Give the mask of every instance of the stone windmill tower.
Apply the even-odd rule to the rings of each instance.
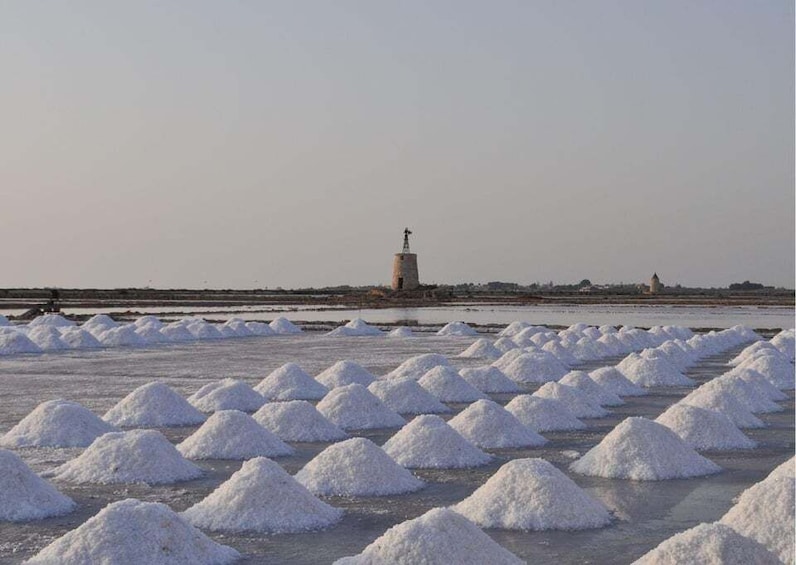
[[[417,255],[410,252],[409,241],[409,236],[412,232],[407,228],[404,229],[404,239],[402,252],[394,255],[392,282],[390,287],[394,290],[411,290],[416,289],[420,286],[417,261]]]

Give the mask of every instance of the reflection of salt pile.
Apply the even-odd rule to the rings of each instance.
[[[692,392],[680,401],[681,403],[699,407],[721,413],[732,421],[734,425],[740,428],[761,428],[766,425],[748,410],[738,398],[731,393],[725,390],[721,390],[714,387],[704,387],[704,386]]]
[[[356,337],[373,336],[380,336],[384,333],[379,329],[370,325],[360,318],[355,318],[343,326],[337,328],[327,333],[326,335],[332,337],[352,336]]]
[[[10,451],[0,449],[0,521],[10,521],[15,522],[42,519],[47,517],[63,515],[72,511],[76,506],[72,500],[58,492],[54,487],[34,473],[17,455]]]
[[[506,410],[513,414],[519,421],[538,432],[553,431],[564,431],[584,429],[586,425],[573,415],[563,403],[551,398],[545,398],[529,395],[518,395],[506,405]]]
[[[319,442],[336,441],[348,437],[346,433],[337,426],[325,418],[313,405],[306,401],[300,400],[266,404],[252,416],[256,421],[284,441],[309,442]]]
[[[509,412],[501,406],[490,400],[478,400],[449,421],[449,425],[466,439],[478,447],[486,449],[493,448],[540,446],[546,444],[547,440],[523,424]]]
[[[454,368],[449,366],[438,366],[428,371],[423,377],[419,379],[418,384],[442,402],[471,402],[480,399],[485,398],[485,395],[475,388],[462,378]]]
[[[489,366],[483,367],[465,368],[458,371],[462,378],[475,388],[484,393],[510,393],[519,392],[520,388],[497,367]]]
[[[402,466],[412,468],[465,468],[483,465],[490,461],[491,457],[470,443],[438,416],[432,415],[422,415],[417,417],[391,437],[383,446],[384,451]]]
[[[437,336],[474,336],[478,335],[478,332],[465,323],[460,321],[455,321],[447,324],[437,332]]]
[[[11,328],[2,327],[0,330],[0,355],[10,355],[30,353],[41,353],[42,349],[38,346],[25,335],[23,333]]]
[[[702,476],[719,472],[721,468],[700,455],[684,441],[668,428],[655,422],[639,417],[631,417],[620,423],[597,445],[569,466],[572,471],[586,475],[637,480],[659,480]]]
[[[498,366],[511,379],[520,383],[541,383],[557,380],[562,377],[568,372],[568,368],[553,355],[545,351],[536,351],[529,353],[524,353],[515,359],[504,368]]]
[[[782,563],[761,544],[736,532],[727,526],[718,523],[708,524],[704,523],[669,538],[633,563],[633,565],[678,565],[682,563],[712,563],[724,565],[774,565]]]
[[[144,563],[154,565],[181,563],[200,565],[222,565],[236,561],[241,556],[234,549],[216,543],[185,521],[164,504],[127,499],[109,505],[76,529],[67,533],[53,542],[27,562],[33,564],[47,564],[74,565],[92,563]]]
[[[333,565],[365,565],[386,564],[405,565],[422,564],[427,565],[468,564],[519,565],[524,562],[499,545],[475,525],[464,517],[450,509],[444,508],[435,508],[420,517],[406,521],[391,528],[357,555],[336,560]]]
[[[368,386],[368,390],[376,396],[391,410],[399,414],[419,414],[446,413],[452,411],[415,381],[410,379],[400,380],[395,379],[375,381]]]
[[[401,326],[403,327],[397,327],[390,331],[386,336],[393,338],[407,338],[415,336],[410,328]]]
[[[330,389],[355,383],[367,386],[373,382],[375,378],[372,374],[359,364],[349,360],[343,360],[337,362],[316,376],[314,379]]]
[[[105,433],[119,431],[79,404],[63,400],[53,400],[42,403],[3,436],[0,442],[4,447],[87,447],[98,437]]]
[[[2,314],[0,314],[0,327],[7,326],[11,326],[10,322],[6,316]]]
[[[395,369],[386,375],[385,378],[412,378],[417,380],[434,367],[439,366],[448,366],[450,363],[445,356],[438,354],[424,354],[412,357],[406,360]]]
[[[604,367],[591,371],[589,375],[594,381],[617,396],[641,396],[649,394],[644,388],[638,386],[630,381],[614,367]]]
[[[80,483],[98,483],[102,484],[129,483],[166,484],[196,478],[202,475],[201,469],[184,459],[172,444],[160,433],[154,430],[132,430],[127,432],[109,433],[99,437],[79,456],[57,468],[56,479]]]
[[[610,412],[599,406],[589,394],[581,390],[555,382],[548,382],[541,386],[538,390],[533,393],[533,396],[552,399],[562,402],[573,415],[579,418],[598,418],[606,416]]]
[[[280,334],[284,335],[289,334],[295,334],[302,333],[302,329],[297,326],[284,317],[278,317],[270,322],[269,326],[276,334]]]
[[[222,380],[205,385],[186,400],[196,408],[204,412],[212,412],[220,410],[238,410],[246,412],[252,412],[258,409],[266,402],[265,398],[245,383],[231,378],[227,378]]]
[[[293,454],[294,450],[271,432],[262,426],[250,416],[237,410],[223,410],[214,413],[199,429],[176,447],[184,457],[191,459],[233,459],[242,460],[259,456],[274,457]]]
[[[424,483],[416,478],[408,471],[399,465],[380,448],[366,438],[353,438],[346,441],[330,446],[305,465],[294,477],[301,484],[314,494],[325,496],[382,496],[415,491],[423,487]]]
[[[577,530],[603,527],[611,522],[611,517],[607,509],[600,503],[589,496],[569,478],[550,463],[542,459],[517,459],[505,464],[470,496],[453,508],[481,527],[526,530]]]
[[[328,391],[326,387],[314,379],[295,363],[289,362],[276,369],[261,381],[254,389],[268,400],[282,401],[287,400],[317,400],[323,398]]]
[[[276,463],[262,456],[245,462],[241,468],[203,500],[181,513],[194,526],[215,530],[236,532],[251,531],[271,533],[294,533],[322,529],[338,521],[342,515],[342,511],[330,506],[316,498]]]
[[[498,359],[503,353],[493,345],[492,342],[484,338],[480,338],[458,355],[459,357],[466,358],[479,358]]]
[[[158,382],[152,382],[137,388],[113,407],[102,418],[113,425],[124,427],[165,427],[195,425],[204,422],[205,416],[165,384]]]
[[[396,413],[385,406],[379,399],[360,384],[352,384],[333,389],[317,404],[317,410],[329,420],[344,430],[384,428],[400,427],[405,423],[404,419]]]
[[[572,371],[557,381],[561,384],[567,385],[580,390],[587,394],[596,403],[602,406],[617,406],[625,403],[616,395],[592,380],[588,374],[582,371]]]
[[[733,424],[731,420],[719,412],[705,409],[681,403],[677,403],[669,408],[655,420],[669,428],[690,445],[698,450],[752,449],[757,443],[750,439]]]
[[[662,357],[654,358],[649,358],[633,353],[621,362],[616,368],[629,380],[638,386],[645,387],[690,386],[695,386],[694,381],[684,375],[668,361]]]

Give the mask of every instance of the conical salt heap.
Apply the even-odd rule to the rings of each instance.
[[[417,380],[434,367],[439,366],[449,366],[450,364],[447,358],[440,354],[422,354],[408,359],[403,362],[396,368],[387,374],[384,378],[411,378]]]
[[[779,402],[788,399],[788,395],[783,392],[775,386],[759,372],[748,368],[736,368],[724,374],[735,376],[753,385],[757,391],[773,402]]]
[[[195,432],[175,447],[183,456],[190,459],[227,459],[244,460],[259,456],[272,457],[290,455],[294,453],[293,448],[286,444],[273,433],[262,426],[250,416],[242,412],[234,410],[217,411]]]
[[[102,344],[89,332],[81,328],[75,327],[61,329],[61,340],[65,343],[72,349],[94,349],[101,348]]]
[[[459,357],[466,358],[479,358],[496,359],[500,357],[503,353],[493,345],[491,341],[485,338],[480,338],[458,355]]]
[[[261,425],[272,432],[284,441],[305,442],[333,442],[349,437],[344,431],[324,417],[312,404],[306,401],[300,400],[266,404],[252,416]]]
[[[509,351],[514,350],[519,348],[509,337],[502,337],[497,340],[493,344],[495,348],[501,352],[501,356]]]
[[[586,494],[577,484],[551,464],[543,459],[516,459],[505,464],[471,495],[452,508],[481,527],[520,530],[578,530],[604,527],[611,522],[611,515],[606,507]]]
[[[729,392],[711,387],[705,387],[703,386],[692,392],[681,400],[681,403],[699,407],[715,411],[724,415],[728,418],[739,428],[761,428],[766,427],[764,423],[750,412],[736,396]]]
[[[728,360],[727,365],[734,366],[739,365],[748,359],[756,357],[758,354],[762,353],[762,350],[769,350],[768,353],[777,356],[785,355],[770,341],[758,341],[744,348],[739,354],[729,361]]]
[[[522,565],[524,562],[498,544],[471,522],[461,515],[448,508],[434,508],[418,518],[406,521],[389,529],[357,555],[336,560],[333,565],[370,565],[383,564],[406,565],[444,565],[457,564]]]
[[[205,421],[205,416],[179,395],[166,385],[156,381],[137,388],[114,406],[103,416],[104,420],[114,425],[122,427],[169,427],[195,425]]]
[[[621,397],[626,396],[640,396],[647,395],[648,391],[632,382],[614,367],[601,367],[590,372],[589,375],[595,382],[614,394]]]
[[[218,544],[189,524],[165,504],[127,499],[110,504],[75,530],[69,532],[54,541],[26,563],[40,565],[83,565],[88,563],[167,565],[179,564],[208,565],[223,565],[237,561],[241,557],[237,550]]]
[[[393,379],[375,381],[368,386],[368,390],[376,396],[391,410],[399,414],[420,414],[447,413],[452,410],[434,396],[415,381],[410,379],[402,380]]]
[[[796,528],[794,517],[796,510],[795,499],[794,462],[792,458],[773,471],[767,478],[745,490],[740,496],[737,503],[721,518],[720,522],[732,528],[742,535],[754,539],[780,558],[785,563],[794,564],[794,532]]]
[[[517,359],[523,355],[529,353],[524,349],[516,347],[504,352],[502,356],[490,364],[504,372],[508,366]]]
[[[326,386],[330,390],[337,387],[356,383],[367,387],[375,380],[375,376],[360,365],[350,360],[343,360],[337,362],[316,376],[315,380]]]
[[[555,431],[567,431],[585,429],[586,425],[571,413],[564,403],[558,400],[528,395],[518,395],[507,404],[505,408],[525,425],[538,432]]]
[[[40,519],[67,514],[74,510],[76,505],[70,498],[62,494],[49,483],[37,475],[14,453],[0,448],[0,522],[5,521],[17,522]]]
[[[735,396],[748,411],[754,414],[779,412],[785,410],[781,406],[772,401],[765,392],[753,384],[743,379],[736,374],[731,374],[722,375],[703,384],[699,389],[725,391]]]
[[[298,334],[302,333],[302,329],[284,317],[278,317],[270,322],[269,327],[277,334],[283,335]]]
[[[460,321],[454,321],[447,324],[437,332],[437,336],[474,336],[478,335],[478,332],[467,324]]]
[[[438,416],[432,415],[422,415],[417,417],[391,437],[381,448],[400,465],[410,468],[463,468],[476,467],[488,463],[492,458],[470,443]]]
[[[172,342],[177,342],[175,343],[193,341],[196,339],[182,322],[179,321],[168,324],[161,329],[161,333],[167,337]]]
[[[225,379],[205,385],[187,399],[189,403],[202,412],[213,412],[223,410],[239,410],[245,412],[254,412],[266,403],[266,399],[247,384],[231,378]]]
[[[172,340],[158,328],[153,325],[145,325],[143,326],[137,326],[134,332],[138,335],[147,343],[151,345],[161,343],[166,343]]]
[[[356,430],[399,427],[405,424],[405,420],[399,415],[385,406],[379,399],[360,384],[352,384],[333,389],[317,404],[317,410],[330,421],[344,430]]]
[[[411,472],[400,466],[380,448],[368,439],[362,438],[353,438],[328,447],[304,466],[294,477],[301,484],[314,494],[321,496],[385,496],[416,491],[423,487],[424,483],[413,476]]]
[[[696,450],[716,450],[749,449],[754,448],[757,444],[737,428],[730,419],[718,412],[697,407],[682,403],[676,403],[659,416],[655,421],[669,428]]]
[[[0,355],[10,355],[30,353],[41,353],[42,349],[21,332],[12,328],[0,327]]]
[[[328,389],[309,375],[295,363],[289,362],[276,369],[261,381],[254,389],[268,400],[278,401],[295,400],[319,400],[327,394]]]
[[[616,395],[594,381],[590,377],[586,372],[580,371],[571,371],[557,382],[561,384],[571,386],[584,392],[600,406],[616,406],[623,405],[624,401]]]
[[[135,332],[135,326],[130,324],[116,327],[110,328],[100,333],[94,335],[103,346],[108,347],[144,347],[148,345],[147,341]]]
[[[255,336],[272,336],[277,334],[268,324],[261,322],[254,321],[250,321],[245,323],[246,328]]]
[[[387,333],[387,337],[394,338],[407,338],[414,337],[414,334],[410,328],[401,326],[403,327],[397,327]]]
[[[543,383],[557,380],[565,375],[568,371],[567,366],[562,363],[554,355],[542,350],[529,353],[524,353],[515,359],[509,364],[505,368],[499,367],[508,377],[516,382],[523,383]]]
[[[369,324],[361,318],[355,318],[347,323],[344,327],[355,331],[358,335],[367,336],[380,336],[384,334],[380,329]]]
[[[469,384],[481,392],[486,393],[514,393],[519,392],[519,388],[515,382],[505,376],[501,370],[496,367],[490,366],[466,368],[460,370],[459,373]]]
[[[758,542],[739,534],[729,527],[719,523],[702,523],[695,527],[673,536],[664,541],[655,548],[637,560],[631,565],[680,565],[684,563],[694,563],[716,565],[781,565],[781,561]]]
[[[485,398],[485,395],[465,381],[453,367],[445,366],[439,366],[430,370],[417,381],[421,386],[441,401],[446,402],[456,402],[463,403]]]
[[[702,476],[720,472],[721,468],[699,454],[671,430],[661,424],[639,417],[631,417],[618,424],[600,443],[570,465],[570,470],[585,475],[637,480],[661,480]]]
[[[184,511],[182,515],[194,526],[215,531],[278,533],[298,533],[326,528],[342,518],[342,510],[332,507],[318,499],[273,461],[260,457],[245,462],[241,468],[202,501]]]
[[[664,358],[660,357],[652,359],[633,353],[616,367],[626,378],[638,386],[644,387],[695,386],[695,382],[681,373],[677,368]]]
[[[547,443],[546,439],[522,423],[508,411],[498,404],[490,400],[479,400],[472,404],[449,421],[449,425],[466,439],[476,446],[483,449],[541,446]]]
[[[41,351],[61,351],[70,349],[69,345],[61,339],[61,334],[55,327],[49,326],[40,326],[29,330],[26,336],[43,350]]]
[[[132,430],[127,432],[109,433],[99,437],[78,457],[65,463],[55,470],[55,477],[60,480],[78,483],[95,483],[104,484],[127,483],[167,484],[196,478],[202,475],[202,470],[183,458],[173,445],[159,432],[152,430]]]
[[[515,335],[527,328],[532,327],[532,324],[529,322],[523,321],[514,321],[509,324],[497,334],[500,337],[510,337]]]
[[[87,447],[98,437],[109,432],[120,431],[115,427],[109,424],[79,404],[63,400],[53,400],[42,403],[3,436],[0,445],[13,448],[28,447]]]
[[[579,418],[598,418],[606,416],[610,413],[598,405],[589,394],[583,391],[567,385],[563,385],[556,382],[548,382],[541,386],[538,390],[533,393],[533,396],[553,399],[562,402],[573,415]]]

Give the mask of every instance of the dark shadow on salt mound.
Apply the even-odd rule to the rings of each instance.
[[[515,393],[520,391],[519,387],[500,370],[496,367],[490,366],[466,368],[460,370],[459,373],[470,385],[484,393]]]
[[[583,391],[567,385],[563,385],[556,382],[548,382],[541,386],[538,390],[533,393],[533,396],[552,399],[562,402],[573,415],[579,418],[598,418],[606,416],[610,413],[603,408],[599,406],[589,394]]]
[[[4,447],[56,447],[63,448],[88,446],[98,437],[106,433],[120,430],[101,419],[80,404],[64,400],[53,400],[42,403],[4,435],[0,443]]]
[[[605,506],[592,498],[568,477],[544,459],[517,459],[505,464],[469,497],[452,508],[481,527],[521,530],[578,530],[604,527],[611,522],[611,516]]]
[[[557,382],[561,384],[571,386],[584,392],[597,404],[601,406],[616,406],[623,405],[624,401],[616,395],[590,378],[588,374],[582,371],[571,371]]]
[[[396,368],[385,376],[385,378],[411,378],[417,380],[434,367],[442,365],[446,366],[450,365],[448,359],[444,356],[440,354],[422,354],[408,359],[402,363]]]
[[[618,396],[643,396],[649,394],[645,389],[635,384],[628,379],[614,367],[601,367],[590,372],[589,375],[594,381],[614,394]]]
[[[328,391],[326,387],[314,379],[295,363],[289,362],[276,369],[261,381],[254,389],[268,400],[282,401],[291,400],[318,400],[324,397]]]
[[[634,562],[633,565],[680,565],[686,563],[733,565],[772,565],[781,564],[780,560],[759,543],[734,531],[733,529],[718,523],[708,524],[704,523],[673,536]]]
[[[669,428],[696,450],[716,450],[753,449],[757,444],[737,428],[729,418],[718,412],[697,407],[682,403],[678,403],[673,405],[658,417],[655,421]]]
[[[219,381],[205,385],[188,398],[188,402],[203,412],[213,412],[223,410],[239,410],[245,412],[254,412],[266,403],[266,399],[247,384],[231,378],[227,378]]]
[[[330,421],[344,430],[356,430],[399,427],[405,424],[405,420],[399,415],[385,406],[380,400],[363,386],[357,383],[333,389],[317,404],[317,410]]]
[[[368,546],[358,555],[337,560],[333,565],[367,565],[384,564],[407,565],[444,565],[459,564],[520,565],[524,562],[498,544],[471,522],[451,509],[443,508],[435,508],[419,517],[394,526]]]
[[[274,434],[262,426],[250,416],[242,412],[233,410],[215,412],[199,429],[177,446],[177,450],[185,457],[191,459],[226,459],[243,460],[259,456],[272,457],[291,455],[295,451]]]
[[[328,447],[309,462],[293,477],[314,494],[322,496],[382,496],[412,492],[424,487],[424,483],[413,476],[411,472],[400,466],[380,448],[369,440],[364,438],[354,438]]]
[[[233,562],[240,558],[240,554],[232,548],[218,544],[189,524],[164,504],[127,499],[109,505],[78,528],[67,533],[43,549],[26,563],[37,564],[70,565],[102,563],[107,564],[135,564],[162,565],[178,563],[201,565],[220,565]]]
[[[508,364],[505,368],[497,365],[506,375],[509,378],[518,383],[543,383],[551,381],[555,381],[562,377],[568,372],[568,368],[553,355],[545,351],[540,350],[529,353],[524,353],[520,355]]]
[[[122,427],[148,427],[146,428],[185,426],[199,424],[205,421],[205,416],[179,395],[166,385],[160,382],[152,382],[138,388],[129,394],[106,413],[103,419],[111,424]]]
[[[450,420],[448,424],[465,438],[473,444],[482,449],[499,448],[537,447],[546,444],[547,440],[531,429],[523,424],[514,416],[500,405],[490,400],[479,400],[474,403]]]
[[[337,522],[342,517],[343,511],[333,507],[318,499],[273,461],[260,457],[245,462],[241,468],[202,501],[184,511],[182,515],[195,526],[216,531],[279,533],[295,533],[323,529]]]
[[[34,473],[17,455],[10,451],[0,449],[0,521],[22,522],[67,514],[73,511],[76,505],[70,498],[62,494],[49,483]]]
[[[492,458],[469,442],[437,415],[420,415],[402,428],[383,445],[383,450],[399,464],[409,468],[431,468],[440,469],[476,467],[489,463]]]
[[[399,414],[418,414],[449,413],[450,409],[415,381],[410,379],[402,380],[395,379],[375,381],[368,386],[368,390],[376,396],[390,409]]]
[[[484,394],[464,380],[454,368],[449,366],[439,366],[430,370],[419,379],[418,384],[442,402],[471,402],[480,399],[487,398]]]
[[[315,379],[329,389],[356,383],[364,386],[368,386],[375,380],[375,376],[360,365],[350,360],[342,360],[337,362],[316,376]]]
[[[459,357],[466,358],[479,358],[496,359],[502,356],[503,352],[494,346],[491,341],[485,338],[480,338],[458,355]]]
[[[564,403],[551,398],[542,398],[530,395],[518,395],[504,407],[522,423],[538,432],[553,431],[567,431],[585,429],[586,425],[571,413]]]
[[[202,470],[183,458],[173,445],[160,433],[154,430],[132,430],[127,432],[109,433],[98,438],[78,457],[62,465],[55,470],[55,479],[79,483],[96,483],[103,484],[126,483],[167,484],[196,478],[202,475]]]
[[[326,442],[337,441],[349,437],[344,431],[324,417],[313,405],[306,401],[301,400],[266,404],[252,416],[256,421],[284,441],[307,442]]]
[[[656,480],[675,479],[702,476],[720,472],[721,468],[701,455],[667,427],[641,417],[631,417],[623,421],[598,444],[579,459],[570,465],[570,470],[585,475],[637,480]]]

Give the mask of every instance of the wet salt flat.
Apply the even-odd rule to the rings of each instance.
[[[528,532],[486,530],[493,539],[529,563],[630,563],[670,536],[698,524],[718,520],[729,509],[740,492],[760,480],[794,453],[794,392],[786,391],[785,411],[758,415],[768,427],[744,431],[761,444],[754,450],[705,453],[725,471],[703,478],[646,482],[589,477],[569,472],[568,464],[591,448],[628,416],[654,418],[693,389],[669,387],[641,397],[624,397],[626,404],[612,408],[610,417],[584,420],[587,430],[543,433],[550,442],[541,447],[487,451],[496,457],[491,464],[473,469],[415,471],[428,485],[415,493],[383,497],[323,498],[329,503],[346,511],[342,521],[324,531],[298,534],[209,534],[212,539],[241,551],[244,563],[330,563],[340,557],[356,554],[393,525],[418,516],[432,508],[459,503],[481,485],[507,461],[515,458],[540,457],[550,462],[614,512],[615,522],[605,528],[575,532]],[[159,379],[186,398],[208,383],[230,376],[254,386],[275,369],[288,362],[296,362],[311,375],[316,375],[340,359],[354,360],[375,375],[384,375],[409,357],[424,353],[444,353],[457,368],[484,365],[486,360],[456,358],[476,337],[421,337],[408,339],[364,338],[334,338],[312,335],[244,338],[137,349],[120,348],[0,358],[0,433],[6,432],[40,403],[60,397],[78,402],[101,416],[134,388]],[[0,523],[0,563],[19,563],[68,531],[74,529],[111,502],[131,497],[165,503],[178,512],[198,503],[242,466],[240,461],[197,461],[206,474],[200,479],[162,486],[128,484],[107,486],[81,485],[53,481],[60,491],[77,501],[78,511],[62,517],[18,524]],[[36,472],[46,474],[62,463],[78,455],[83,449],[26,449],[17,451]],[[726,362],[741,350],[743,345],[698,363],[685,373],[700,384],[727,371]],[[292,443],[296,454],[274,459],[292,475],[328,445]],[[376,430],[350,433],[383,445],[397,430]],[[175,444],[192,434],[199,426],[160,430]],[[579,365],[586,369],[617,364],[622,356]],[[504,405],[516,394],[491,394],[491,398]],[[468,405],[451,403],[454,412],[443,416],[448,420]],[[520,385],[525,392],[535,391],[540,385]]]

